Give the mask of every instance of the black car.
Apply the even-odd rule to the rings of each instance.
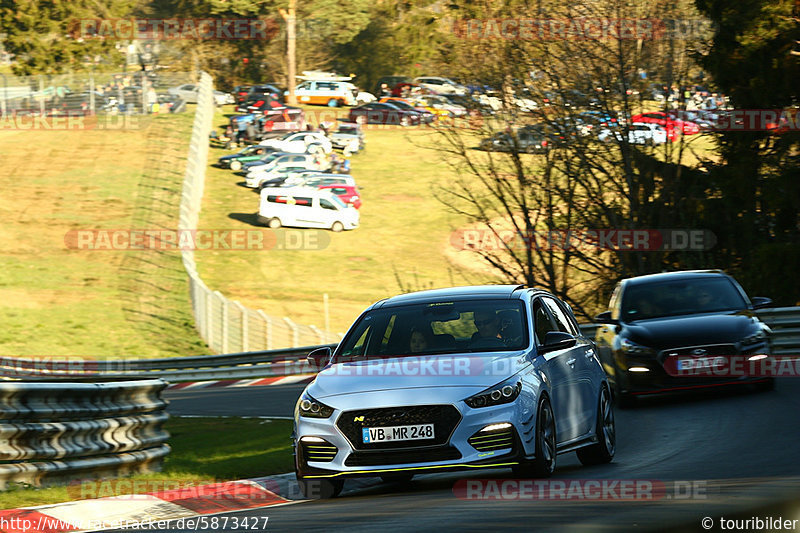
[[[769,354],[768,327],[759,320],[754,311],[771,303],[771,299],[758,297],[750,299],[735,279],[719,270],[706,270],[654,274],[621,280],[613,292],[608,310],[594,318],[601,325],[595,334],[602,363],[610,380],[619,405],[630,405],[637,396],[753,382],[766,390],[773,386],[773,378],[751,377],[705,372],[694,375],[677,374],[674,369],[708,367]]]
[[[478,149],[486,151],[529,153],[541,153],[547,151],[550,144],[549,138],[545,135],[538,131],[530,129],[520,129],[512,135],[510,132],[499,132],[481,141]]]

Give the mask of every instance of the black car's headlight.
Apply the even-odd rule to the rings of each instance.
[[[740,341],[742,346],[747,346],[764,342],[767,340],[767,333],[762,328],[759,331],[746,337]]]
[[[300,416],[311,418],[329,418],[333,413],[334,409],[315,399],[306,393],[303,394],[298,401],[297,408]]]
[[[627,354],[636,355],[655,355],[655,350],[651,348],[635,343],[626,338],[622,338],[620,345],[620,349]]]
[[[515,376],[505,381],[468,398],[464,400],[467,405],[472,408],[477,408],[493,406],[513,402],[519,395],[522,388],[522,382],[519,377]]]

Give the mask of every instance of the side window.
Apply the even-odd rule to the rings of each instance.
[[[312,86],[312,83],[310,82],[305,82],[297,87],[298,89],[303,90],[310,90]]]
[[[367,326],[361,335],[355,343],[352,348],[352,349],[342,353],[342,357],[356,357],[365,355],[365,350],[369,337],[371,336],[372,328],[371,326]]]
[[[611,315],[613,319],[619,319],[620,315],[620,311],[619,307],[621,294],[621,284],[618,284],[615,288],[612,294],[609,305],[609,310],[611,311]]]
[[[578,334],[573,325],[572,322],[556,300],[549,298],[543,298],[552,315],[555,320],[559,330],[574,335]]]
[[[295,200],[296,205],[301,206],[311,207],[312,203],[312,199],[307,197],[296,197]]]
[[[336,210],[336,209],[335,205],[326,199],[320,199],[320,206],[324,209],[332,210]]]
[[[533,309],[534,327],[538,345],[543,345],[546,334],[551,331],[560,331],[554,323],[550,315],[540,298],[535,300],[532,307]]]

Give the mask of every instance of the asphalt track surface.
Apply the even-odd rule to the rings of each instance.
[[[700,525],[704,517],[713,519],[713,531],[719,531],[720,518],[781,517],[785,519],[800,519],[800,379],[777,379],[776,390],[768,392],[734,389],[648,399],[632,409],[616,410],[618,445],[615,460],[609,465],[582,467],[573,452],[559,456],[553,480],[649,480],[664,486],[667,493],[655,499],[635,501],[614,499],[590,500],[490,500],[460,499],[453,490],[456,483],[471,479],[505,479],[514,477],[508,469],[417,476],[408,484],[375,484],[365,488],[348,480],[342,497],[323,501],[302,501],[288,505],[227,514],[233,516],[268,517],[268,531],[362,531],[372,533],[418,531],[490,531],[515,529],[547,531],[708,531]],[[168,392],[171,414],[290,417],[303,385]],[[754,527],[739,530],[755,531]]]

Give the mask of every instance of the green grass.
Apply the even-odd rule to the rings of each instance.
[[[76,131],[14,130],[0,131],[0,144],[3,148],[0,177],[0,213],[4,222],[0,230],[0,320],[4,326],[0,332],[0,352],[4,355],[82,356],[91,358],[168,356],[209,353],[194,329],[185,275],[177,252],[161,253],[150,251],[93,251],[69,249],[64,236],[73,229],[175,228],[193,113],[141,120],[142,129],[119,131],[80,130]]]
[[[72,487],[18,488],[0,493],[0,509],[9,509],[75,500],[84,497],[105,496],[156,491],[165,487],[181,487],[285,473],[293,470],[290,438],[292,422],[288,420],[271,420],[224,418],[171,418],[164,426],[171,434],[170,443],[172,450],[165,460],[162,472],[135,475],[125,478],[126,483],[115,484],[113,479],[99,485],[92,482]],[[124,490],[131,484],[127,481],[135,483],[140,481],[145,490]]]
[[[466,224],[462,217],[451,212],[439,199],[439,186],[447,184],[454,174],[437,151],[418,147],[434,148],[430,132],[414,129],[367,129],[367,150],[352,157],[352,172],[362,194],[361,225],[357,230],[336,234],[325,231],[331,242],[324,250],[214,251],[196,252],[199,273],[209,287],[252,308],[261,309],[274,316],[287,316],[297,323],[323,326],[323,293],[329,293],[331,330],[342,333],[366,306],[377,300],[401,292],[400,283],[417,289],[483,282],[490,278],[459,270],[452,265],[444,253],[450,245],[450,232]],[[211,149],[200,226],[211,228],[254,228],[259,199],[257,192],[238,184],[244,180],[230,171],[209,166],[220,156],[229,153],[222,149]],[[225,120],[220,114],[214,125],[224,124]]]

